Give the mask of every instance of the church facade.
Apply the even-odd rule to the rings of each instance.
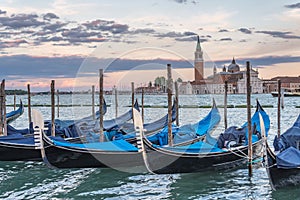
[[[216,66],[214,67],[212,75],[204,79],[204,65],[203,52],[201,48],[199,36],[198,37],[197,44],[195,53],[194,70],[194,75],[195,81],[182,82],[179,87],[179,93],[182,94],[224,94],[225,90],[225,81],[229,82],[228,83],[228,94],[243,94],[247,92],[246,83],[246,71],[241,71],[239,66],[233,57],[231,64],[226,67],[225,65],[221,72],[217,72]],[[251,84],[251,93],[263,93],[263,82],[258,76],[258,70],[253,70],[251,66],[251,73],[250,71],[251,80],[250,78]]]

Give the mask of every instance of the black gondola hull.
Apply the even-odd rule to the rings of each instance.
[[[42,161],[41,157],[41,153],[40,150],[35,149],[34,145],[19,145],[7,143],[0,143],[0,161]]]
[[[271,150],[267,144],[266,143],[267,164],[266,169],[268,174],[269,180],[273,189],[279,189],[287,186],[291,186],[300,185],[300,168],[294,168],[288,169],[278,168],[277,165],[276,160],[276,156],[272,150]]]
[[[277,165],[270,167],[269,170],[269,171],[272,183],[275,189],[278,189],[282,187],[299,185],[300,183],[300,168],[288,169],[277,168]]]
[[[150,170],[155,173],[162,174],[185,173],[191,173],[204,171],[226,169],[231,169],[240,166],[245,165],[248,161],[246,157],[248,151],[247,147],[243,147],[237,151],[231,152],[231,151],[220,153],[195,154],[177,153],[163,150],[165,149],[156,148],[152,147],[146,140],[144,140],[146,149],[147,163]],[[262,147],[261,140],[253,145],[254,158],[261,157]]]
[[[130,168],[141,168],[143,172],[145,171],[144,166],[142,155],[140,152],[118,152],[108,151],[94,150],[82,149],[67,147],[57,146],[50,143],[46,140],[43,141],[48,144],[46,149],[45,147],[45,152],[47,159],[52,166],[59,168],[111,168],[119,170],[130,170]]]

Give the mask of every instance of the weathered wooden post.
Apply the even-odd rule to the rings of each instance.
[[[95,87],[96,86],[92,85],[92,117],[94,121],[95,119]]]
[[[250,71],[250,63],[248,60],[246,63],[247,72],[246,70],[246,78],[247,96],[247,114],[248,132],[248,156],[249,160],[248,163],[249,163],[248,167],[248,171],[249,177],[252,177],[252,156],[253,152],[252,145],[252,131],[251,124],[252,126],[251,117],[251,88]]]
[[[168,106],[168,144],[169,146],[173,146],[172,126],[172,79],[171,68],[171,64],[167,64],[167,88]]]
[[[176,125],[179,126],[179,96],[178,87],[178,83],[179,82],[175,81],[175,101],[176,115]]]
[[[6,103],[5,86],[5,80],[3,79],[1,83],[1,98],[0,96],[1,100],[1,110],[0,108],[1,112],[1,125],[0,130],[1,128],[0,133],[2,135],[7,136],[7,129],[6,112]]]
[[[117,88],[118,87],[114,86],[115,100],[115,115],[116,119],[118,116],[118,95],[117,92],[118,94]]]
[[[142,98],[141,96],[142,100],[141,99],[142,103],[141,101],[142,104],[142,120],[144,123],[144,87],[142,87]]]
[[[3,97],[3,101],[2,101],[3,103],[3,107],[2,105],[3,109],[3,130],[4,128],[3,133],[4,134],[2,135],[7,136],[7,126],[6,111],[6,101],[5,86],[5,80],[3,80],[2,83],[2,88],[3,92],[2,90],[3,95],[2,95]]]
[[[27,88],[28,100],[28,114],[29,128],[31,123],[32,122],[31,113],[31,97],[30,84],[27,84]]]
[[[103,126],[103,101],[104,103],[103,98],[103,69],[99,69],[99,104],[100,118],[99,125],[100,131],[99,129],[100,138],[100,142],[103,142],[104,141]]]
[[[14,92],[14,112],[16,109],[16,92]]]
[[[3,85],[1,81],[0,90],[0,135],[3,135],[3,89],[2,85]]]
[[[229,81],[225,80],[225,84],[224,86],[225,90],[224,99],[224,122],[225,130],[226,130],[228,126],[227,117],[227,105],[228,89],[228,82]]]
[[[57,118],[59,118],[60,114],[59,115],[60,110],[60,106],[59,95],[59,90],[57,90]]]
[[[55,136],[55,80],[52,80],[51,83],[51,136]]]
[[[135,98],[134,95],[134,82],[131,82],[131,95],[132,99],[131,97],[132,102],[131,100],[132,104],[131,107],[132,105],[132,111],[133,113],[134,103]],[[134,121],[134,118],[133,119]]]
[[[277,127],[277,137],[279,140],[281,133],[281,107],[280,109],[281,105],[281,80],[279,79],[277,80],[278,88],[278,97],[277,112],[277,122],[278,126]]]

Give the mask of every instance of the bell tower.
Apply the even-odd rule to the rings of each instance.
[[[197,38],[197,44],[195,54],[194,67],[194,71],[195,81],[196,83],[200,83],[204,78],[204,67],[203,52],[201,48],[200,41],[200,39],[198,35]]]

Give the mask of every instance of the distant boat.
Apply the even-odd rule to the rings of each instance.
[[[288,88],[284,88],[284,92],[283,93],[285,97],[293,97],[291,96],[298,97],[296,96],[300,97],[300,88],[292,89]],[[278,95],[278,91],[273,91],[275,92],[271,92],[271,93],[273,97],[277,97]]]

